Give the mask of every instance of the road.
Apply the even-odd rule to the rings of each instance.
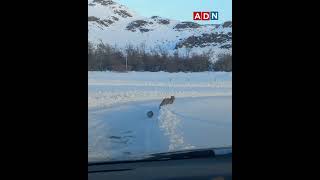
[[[232,146],[232,96],[212,96],[210,97],[194,97],[176,98],[175,102],[171,105],[166,106],[159,111],[160,100],[154,100],[125,103],[102,109],[89,110],[88,124],[89,128],[89,145],[88,149],[89,157],[89,161],[98,159],[111,160],[118,160],[133,159],[146,154],[151,153],[163,152],[194,148],[200,148]],[[146,114],[150,110],[154,112],[153,118],[148,118]]]

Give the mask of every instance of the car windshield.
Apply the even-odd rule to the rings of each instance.
[[[89,39],[88,46],[88,162],[116,161],[141,159],[151,154],[187,150],[226,147],[232,147],[232,40],[231,21],[215,22],[208,22],[209,26],[194,22],[183,22],[169,18],[156,16],[145,17],[130,9],[132,4],[122,0],[88,0],[88,35]]]

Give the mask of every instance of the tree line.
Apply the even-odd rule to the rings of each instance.
[[[171,56],[167,51],[160,47],[147,52],[145,46],[143,45],[136,47],[129,45],[122,51],[115,47],[105,44],[101,43],[94,46],[90,43],[88,43],[88,70],[91,71],[136,71],[149,71],[154,72],[158,71],[175,72],[198,72],[215,70],[216,71],[226,71],[220,68],[225,68],[222,58],[218,59],[220,60],[218,66],[210,61],[210,53],[196,54],[189,55],[190,51],[187,51],[185,56],[181,56],[176,52]]]

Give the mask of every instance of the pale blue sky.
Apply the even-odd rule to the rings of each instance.
[[[232,0],[118,0],[121,4],[125,5],[131,9],[132,9],[138,13],[143,16],[149,17],[155,15],[172,19],[183,21],[193,21],[192,13],[195,11],[219,11],[219,20],[215,21],[206,21],[202,22],[213,24],[221,23],[225,21],[232,20]],[[195,22],[201,23],[201,21],[197,21]]]

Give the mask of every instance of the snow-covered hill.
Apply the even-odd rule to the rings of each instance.
[[[167,50],[171,53],[178,51],[181,55],[186,54],[187,51],[198,53],[206,52],[212,49],[215,55],[223,53],[232,53],[232,22],[229,21],[219,25],[202,25],[192,22],[182,22],[157,16],[148,17],[144,17],[113,0],[88,0],[88,31],[89,41],[95,44],[102,42],[115,46],[122,49],[129,45],[140,46],[144,44],[147,50],[160,48]]]

